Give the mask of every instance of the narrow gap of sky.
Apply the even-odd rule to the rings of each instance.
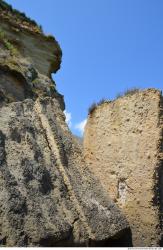
[[[63,51],[63,56],[61,70],[54,75],[58,90],[65,96],[66,108],[69,120],[71,115],[71,128],[74,133],[80,135],[85,120],[87,116],[87,110],[93,101],[98,101],[103,98],[113,99],[120,92],[132,87],[147,88],[154,88],[163,89],[163,26],[163,0],[100,0],[45,0],[22,0],[6,0],[13,6],[41,24],[45,32],[53,34],[60,44]]]

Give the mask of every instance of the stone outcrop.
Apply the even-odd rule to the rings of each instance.
[[[92,173],[98,177],[103,187],[118,206],[124,213],[129,221],[132,233],[133,245],[136,246],[146,246],[146,247],[162,245],[162,224],[163,202],[163,193],[162,189],[163,181],[163,98],[159,90],[152,89],[148,89],[134,94],[125,96],[111,102],[105,102],[93,109],[88,118],[85,130],[84,139],[84,149],[85,159]]]
[[[63,97],[57,92],[55,84],[51,78],[51,73],[56,71],[60,67],[62,51],[54,38],[46,37],[35,23],[14,10],[2,1],[0,1],[0,116],[0,246],[7,246],[119,246],[132,246],[132,241],[129,225],[125,217],[102,188],[100,182],[90,172],[83,159],[81,147],[69,130],[65,122],[65,116],[63,112],[65,107]]]
[[[18,15],[19,12],[11,11],[9,7],[2,1],[0,1],[0,72],[1,79],[0,86],[0,98],[9,102],[22,100],[25,98],[31,98],[35,99],[39,96],[47,96],[54,97],[58,99],[62,109],[65,110],[63,98],[56,90],[54,81],[51,78],[51,73],[56,72],[60,67],[62,52],[57,41],[53,37],[44,35],[35,24],[26,18],[23,22],[21,15]]]
[[[60,67],[62,52],[59,45],[53,36],[45,36],[35,22],[28,19],[25,15],[13,10],[11,12],[11,6],[10,8],[1,0],[0,3],[0,12],[1,26],[0,39],[2,43],[1,46],[7,47],[11,55],[17,54],[21,54],[23,60],[23,58],[27,59],[33,64],[34,68],[38,70],[40,74],[42,74],[49,77],[52,72],[56,72]],[[15,61],[13,57],[9,57],[4,54],[4,56],[1,55],[1,59],[0,63],[5,65],[7,59],[7,65],[11,64],[14,67],[18,66],[17,64],[17,60]],[[26,64],[26,60],[21,62],[23,68]],[[3,39],[6,35],[6,41]],[[5,29],[5,34],[2,33]]]

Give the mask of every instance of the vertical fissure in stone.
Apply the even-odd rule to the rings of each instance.
[[[154,188],[154,194],[153,201],[153,205],[158,207],[159,213],[159,223],[158,228],[160,236],[160,240],[159,245],[162,246],[163,246],[163,206],[163,188],[162,190],[163,184],[163,97],[161,94],[160,98],[160,102],[159,107],[160,110],[159,115],[159,121],[158,125],[160,128],[160,138],[158,142],[158,152],[159,150],[158,159],[157,168],[154,174],[155,183]]]

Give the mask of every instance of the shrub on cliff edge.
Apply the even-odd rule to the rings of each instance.
[[[118,93],[116,96],[116,100],[117,99],[124,96],[132,96],[134,94],[139,92],[141,90],[139,88],[133,87],[135,88],[131,88],[126,90],[122,93]]]
[[[97,105],[94,101],[88,109],[88,113],[89,115],[92,114],[95,109],[96,109]]]

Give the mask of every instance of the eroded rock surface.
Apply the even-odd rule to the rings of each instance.
[[[117,208],[109,198],[101,190],[100,184],[94,179],[85,166],[81,156],[81,151],[71,135],[65,123],[65,118],[59,107],[55,99],[47,98],[35,101],[29,99],[23,102],[18,102],[5,106],[0,109],[0,142],[1,153],[0,184],[1,192],[0,207],[1,223],[0,232],[3,239],[6,239],[7,245],[12,246],[34,245],[48,246],[46,245],[54,246],[58,244],[62,246],[67,245],[88,245],[94,242],[106,241],[122,232],[122,236],[129,227],[125,219]]]
[[[118,206],[125,214],[131,226],[133,242],[134,246],[146,247],[162,245],[162,227],[163,195],[162,189],[163,181],[163,100],[162,94],[158,90],[152,89],[148,89],[131,95],[125,96],[111,102],[105,102],[96,108],[89,116],[85,130],[84,141],[84,149],[85,159],[88,164],[91,171],[100,180],[103,187]]]
[[[127,220],[110,198],[103,190],[98,180],[92,175],[84,162],[81,149],[79,144],[70,132],[65,122],[63,96],[58,93],[50,74],[60,68],[61,51],[56,40],[43,35],[36,25],[26,18],[22,20],[19,14],[0,1],[0,127],[0,246],[117,246],[131,246],[132,242],[130,229]]]

